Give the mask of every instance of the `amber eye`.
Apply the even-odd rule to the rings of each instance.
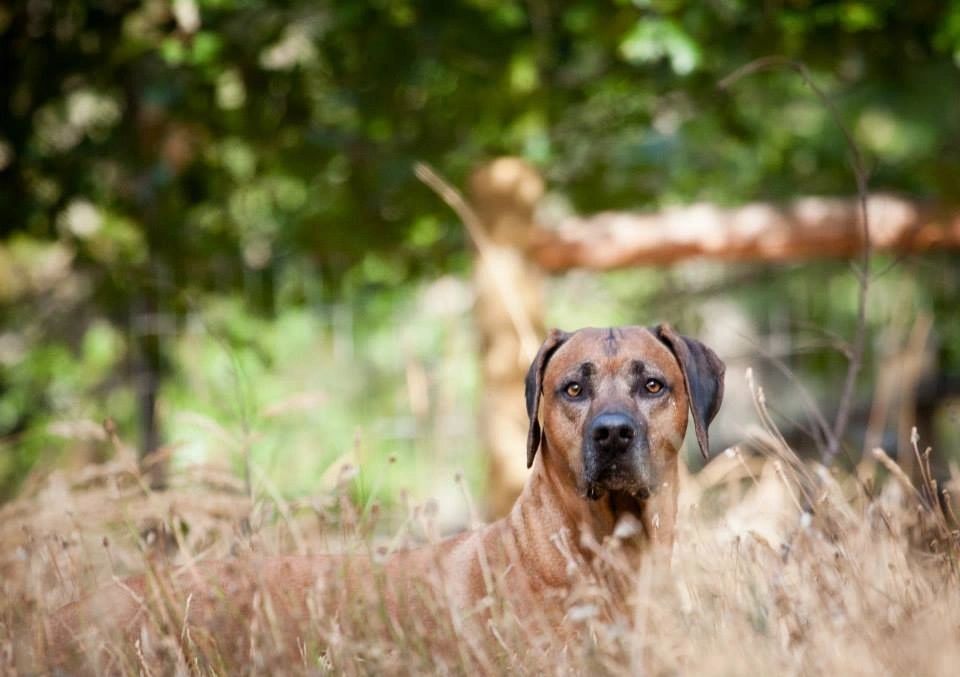
[[[582,392],[582,386],[578,383],[574,382],[567,385],[565,389],[565,393],[571,398],[575,398],[579,397]]]
[[[648,393],[655,394],[660,392],[664,388],[663,384],[659,381],[655,379],[648,379],[645,383],[645,388]]]

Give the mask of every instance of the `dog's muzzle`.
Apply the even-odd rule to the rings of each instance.
[[[649,495],[652,483],[649,449],[647,443],[645,423],[627,414],[618,412],[606,412],[598,415],[586,426],[584,444],[584,494],[591,500],[599,499],[607,491],[623,491],[639,498],[644,498]]]

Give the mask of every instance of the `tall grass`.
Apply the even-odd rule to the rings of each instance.
[[[238,622],[245,624],[244,646],[225,646],[184,621],[191,601],[180,598],[169,608],[155,607],[151,636],[129,637],[117,629],[96,635],[83,668],[97,674],[111,670],[123,674],[406,674],[410,673],[627,674],[955,674],[960,661],[960,592],[957,567],[958,541],[951,514],[930,498],[933,487],[912,485],[883,455],[870,481],[801,460],[767,429],[716,459],[700,474],[683,478],[678,540],[670,567],[651,561],[637,569],[628,568],[615,542],[598,549],[600,566],[589,567],[568,595],[562,631],[554,634],[536,608],[515,609],[498,602],[495,570],[486,612],[471,619],[460,610],[445,607],[443,594],[427,596],[398,628],[377,605],[378,576],[371,574],[357,605],[346,604],[337,615],[324,613],[322,590],[343,594],[334,575],[307,592],[317,599],[297,628],[278,618],[268,589],[261,589]],[[275,497],[252,501],[231,474],[200,466],[178,470],[170,490],[152,494],[142,482],[131,459],[122,455],[116,461],[67,476],[56,474],[0,510],[0,655],[5,672],[30,669],[30,628],[39,628],[46,613],[109,581],[145,570],[162,588],[174,566],[251,554],[313,553],[358,549],[377,559],[384,550],[435,538],[431,506],[407,506],[399,520],[381,521],[377,510],[361,512],[337,493],[289,503]]]

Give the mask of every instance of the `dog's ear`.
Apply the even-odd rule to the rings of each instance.
[[[709,449],[708,427],[718,412],[723,398],[725,365],[711,349],[699,341],[677,334],[669,324],[661,324],[651,330],[654,334],[669,347],[679,362],[687,390],[690,410],[693,416],[697,440],[704,459],[709,459]]]
[[[541,442],[542,432],[539,420],[539,408],[542,391],[542,382],[548,361],[559,347],[569,338],[570,334],[558,329],[552,329],[538,351],[528,371],[525,381],[525,391],[526,407],[529,420],[527,443],[527,468],[531,467]]]

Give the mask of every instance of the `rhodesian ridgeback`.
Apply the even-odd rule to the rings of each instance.
[[[46,624],[47,646],[56,659],[77,645],[79,631],[100,623],[117,635],[148,641],[151,629],[165,628],[168,635],[187,637],[197,647],[210,638],[220,660],[246,655],[252,615],[264,610],[296,639],[303,635],[304,619],[343,613],[360,599],[380,598],[387,613],[385,623],[432,632],[449,618],[432,607],[421,583],[433,583],[442,605],[471,617],[483,617],[493,586],[512,609],[537,610],[547,624],[563,624],[565,596],[577,575],[576,561],[588,566],[597,553],[586,544],[605,545],[617,532],[618,546],[630,556],[672,547],[677,508],[678,456],[691,414],[701,453],[708,455],[708,426],[719,410],[723,393],[724,365],[709,348],[662,325],[654,328],[632,327],[551,332],[535,357],[526,380],[526,406],[529,419],[527,462],[532,472],[510,515],[492,524],[423,547],[395,552],[385,557],[359,556],[277,557],[206,563],[188,568],[180,578],[137,577],[104,589],[57,612]],[[103,663],[87,663],[87,667],[103,671]],[[632,522],[632,529],[618,529],[623,522]]]

